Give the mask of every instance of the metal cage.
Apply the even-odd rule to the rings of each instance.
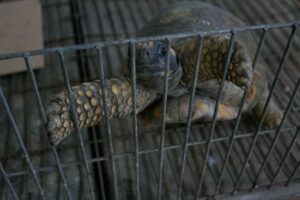
[[[249,25],[232,29],[141,38],[134,38],[134,33],[162,7],[173,1],[165,0],[119,1],[73,0],[43,0],[44,29],[46,49],[11,53],[0,54],[0,61],[11,59],[23,59],[27,69],[26,73],[1,77],[0,84],[0,159],[0,199],[181,199],[216,198],[238,198],[242,195],[249,195],[253,198],[263,197],[269,199],[296,194],[299,186],[300,148],[299,138],[300,122],[300,103],[299,89],[300,85],[299,34],[299,2],[290,0],[285,3],[279,1],[240,1],[236,0],[208,2],[227,9],[247,22],[259,25]],[[250,115],[244,115],[241,111],[247,92],[245,92],[237,119],[224,122],[215,122],[216,112],[211,123],[191,123],[191,109],[189,109],[188,123],[183,125],[166,125],[164,116],[160,127],[146,130],[140,127],[136,115],[130,116],[125,119],[107,120],[104,124],[81,130],[77,130],[57,147],[50,144],[44,126],[47,121],[44,108],[50,95],[62,90],[67,90],[71,99],[71,86],[85,81],[120,75],[129,50],[129,61],[135,61],[135,43],[142,41],[163,39],[171,43],[173,39],[184,37],[198,37],[200,52],[202,38],[214,34],[229,34],[231,38],[221,86],[218,97],[221,93],[235,36],[244,31],[254,32],[257,37],[257,49],[253,63],[254,68],[257,59],[264,59],[268,65],[267,69],[270,91],[265,109],[272,96],[284,112],[284,116],[278,128],[274,129],[265,129],[262,125],[265,115],[265,111],[260,119],[255,119]],[[33,73],[31,60],[33,56],[44,56],[46,63],[44,68]],[[135,62],[130,62],[133,91],[132,99],[134,110],[136,105],[135,88]],[[190,108],[195,93],[195,75]],[[195,71],[199,70],[200,55],[198,57]],[[163,100],[165,109],[168,98],[164,95]],[[165,95],[169,83],[165,80]]]

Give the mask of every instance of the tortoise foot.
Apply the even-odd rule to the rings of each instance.
[[[241,45],[237,42],[235,42],[233,52],[229,66],[228,72],[229,80],[230,80],[237,85],[241,87],[247,88],[250,86],[252,79],[253,72],[252,67],[252,63],[250,59],[249,55],[246,49]]]
[[[277,112],[267,113],[267,114],[265,118],[265,119],[264,123],[270,128],[274,128],[278,127],[282,119],[282,117],[283,115],[281,111],[275,111]]]
[[[208,36],[210,37],[205,37],[203,43],[201,51],[201,58],[200,60],[201,64],[199,72],[199,76],[198,83],[214,79],[222,79],[223,77],[225,64],[227,59],[230,41],[230,37],[226,36]],[[230,81],[238,86],[243,88],[247,88],[251,84],[253,73],[252,67],[252,63],[249,52],[243,43],[237,40],[236,40],[233,45],[232,53],[230,59],[227,70],[226,79],[228,81]],[[185,43],[177,50],[182,66],[183,74],[181,84],[187,86],[191,86],[195,70],[196,56],[196,40],[185,41]]]

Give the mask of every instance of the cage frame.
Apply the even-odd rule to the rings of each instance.
[[[133,113],[136,113],[136,80],[135,45],[139,42],[162,40],[166,40],[168,43],[167,60],[165,68],[162,125],[161,129],[159,155],[160,153],[159,180],[157,190],[157,199],[161,199],[164,162],[164,152],[169,148],[165,147],[164,139],[166,123],[166,110],[168,85],[167,74],[169,67],[170,48],[172,40],[180,38],[191,37],[197,37],[197,55],[195,67],[195,73],[200,70],[202,39],[207,36],[223,34],[231,34],[230,41],[224,66],[223,76],[218,94],[214,113],[210,130],[209,138],[205,141],[191,143],[189,141],[191,121],[192,107],[195,95],[197,78],[196,73],[193,78],[191,97],[189,105],[185,139],[184,143],[175,148],[183,148],[181,168],[178,188],[177,199],[180,199],[186,160],[186,155],[189,146],[194,145],[206,144],[204,164],[201,169],[201,174],[195,197],[196,200],[200,195],[204,176],[207,169],[208,156],[210,152],[211,145],[217,139],[213,139],[213,135],[216,123],[216,113],[220,100],[221,94],[224,84],[236,34],[246,31],[262,31],[253,62],[254,69],[261,51],[264,46],[264,41],[269,30],[274,29],[289,28],[292,30],[290,34],[270,89],[268,97],[263,113],[256,131],[254,132],[251,144],[234,188],[232,195],[237,193],[240,181],[245,172],[246,166],[251,158],[256,141],[259,135],[266,131],[260,131],[265,116],[266,110],[272,96],[273,91],[276,86],[279,76],[284,65],[297,30],[300,24],[299,20],[295,22],[236,27],[228,29],[222,29],[189,33],[168,34],[157,36],[132,38],[128,39],[109,41],[87,44],[81,44],[55,48],[51,48],[29,51],[0,54],[0,61],[10,59],[23,58],[32,83],[32,87],[38,104],[38,108],[41,116],[42,122],[46,124],[47,120],[43,102],[40,94],[30,58],[38,55],[55,54],[59,57],[60,65],[69,99],[70,99],[71,113],[77,134],[82,156],[81,161],[71,163],[71,165],[82,165],[86,171],[88,178],[88,183],[91,199],[96,199],[89,167],[89,163],[105,160],[110,160],[112,164],[111,171],[113,172],[114,198],[119,199],[115,160],[119,157],[127,156],[128,153],[116,155],[113,148],[113,139],[107,112],[106,103],[104,95],[102,99],[104,104],[105,126],[108,137],[110,156],[87,160],[85,149],[76,116],[70,81],[68,75],[68,68],[64,56],[65,53],[71,51],[94,49],[98,52],[98,66],[100,86],[103,91],[104,85],[103,48],[109,46],[128,45],[130,48],[130,72],[133,90],[132,95],[132,103]],[[7,173],[0,162],[0,172],[12,194],[15,199],[19,199],[17,194],[8,178],[24,174],[31,173],[34,179],[40,195],[41,199],[46,199],[43,191],[36,174],[39,171],[53,170],[56,167],[63,185],[67,199],[72,199],[68,184],[65,177],[63,168],[69,164],[62,164],[55,146],[49,143],[57,165],[43,169],[35,169],[32,163],[22,140],[19,129],[16,124],[1,86],[0,87],[0,99],[2,107],[12,126],[16,137],[29,167],[29,171],[13,173]],[[257,180],[261,174],[277,141],[279,135],[282,130],[288,129],[297,131],[285,154],[271,183],[267,188],[272,188],[276,181],[276,179],[282,168],[300,130],[300,125],[296,127],[283,128],[283,125],[293,103],[294,98],[300,86],[300,77],[299,77],[288,104],[284,111],[284,115],[279,127],[275,130],[275,136],[262,164],[253,184],[250,191],[253,191],[257,186]],[[246,137],[244,136],[237,136],[237,132],[240,122],[242,114],[242,109],[246,99],[247,93],[246,87],[239,109],[230,141],[220,175],[214,197],[218,197],[220,186],[226,167],[228,163],[234,141],[239,137]],[[137,119],[137,114],[133,114],[134,146],[134,151],[135,163],[136,199],[141,199],[140,190],[140,170],[139,155],[146,154],[151,151],[139,151],[139,145]],[[294,176],[300,167],[300,161],[285,184],[288,185],[293,181]]]

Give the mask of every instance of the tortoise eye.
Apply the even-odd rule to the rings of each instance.
[[[162,48],[162,53],[166,53],[167,52],[167,48],[165,47]]]
[[[159,51],[159,55],[162,56],[166,55],[167,51],[167,48],[166,47],[162,47]]]

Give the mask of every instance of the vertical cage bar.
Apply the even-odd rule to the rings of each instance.
[[[271,145],[268,149],[267,155],[266,156],[262,164],[256,177],[255,178],[254,184],[252,186],[251,190],[253,190],[257,185],[258,178],[259,178],[265,166],[268,161],[277,141],[284,123],[291,108],[295,98],[300,85],[300,79],[298,79],[298,81],[291,97],[288,103],[287,108],[286,108],[282,119],[281,120],[280,124],[276,131],[275,135],[271,143]]]
[[[209,157],[210,150],[212,142],[213,134],[215,129],[217,113],[221,96],[223,89],[227,73],[228,69],[228,67],[231,57],[233,48],[234,40],[235,42],[236,33],[235,31],[231,31],[231,36],[229,46],[227,51],[226,60],[224,64],[223,74],[222,79],[218,93],[215,105],[214,114],[213,113],[212,123],[209,136],[206,143],[207,147],[206,146],[205,156],[201,173],[200,177],[199,182],[198,188],[196,193],[195,200],[197,200],[199,196],[201,191],[202,185],[206,170],[207,166],[207,162]]]
[[[115,22],[112,14],[113,12],[111,8],[110,3],[113,1],[102,1],[104,4],[105,8],[107,11],[107,17],[109,21],[109,25],[110,25],[112,32],[112,36],[114,40],[117,40],[118,38],[118,31],[117,33],[118,28]],[[117,52],[118,56],[120,59],[121,60],[125,59],[124,58],[124,57],[120,49],[121,48],[117,48]],[[99,13],[101,13],[100,9],[98,7]]]
[[[296,32],[297,27],[298,26],[294,25],[288,40],[288,42],[286,46],[278,68],[276,72],[275,77],[272,84],[268,97],[263,110],[262,115],[260,120],[259,125],[255,133],[249,149],[247,153],[246,159],[239,174],[238,179],[234,188],[233,193],[234,194],[237,192],[241,178],[243,175],[246,169],[246,167],[249,161],[253,151],[255,143],[258,138],[259,134],[258,134],[261,128],[266,114],[267,108],[271,99],[274,89],[277,84],[279,75],[283,67],[288,54]]]
[[[96,16],[95,16],[97,24],[98,30],[99,28],[100,39],[103,41],[107,40],[107,38],[105,34],[104,25],[101,19],[102,19],[102,18],[100,14],[101,12],[97,3],[97,0],[92,0],[92,2],[94,10]],[[108,66],[112,66],[111,65],[110,59],[107,59],[107,62]],[[104,52],[104,55],[105,53],[106,57],[108,57],[110,56],[106,53],[108,52]],[[107,70],[110,71],[110,68]],[[100,3],[99,0],[98,3]]]
[[[94,184],[96,187],[97,183],[99,185],[96,190],[99,193],[101,190],[101,194],[97,197],[102,200],[106,200],[106,191],[104,185],[103,169],[102,168],[103,163],[101,161],[93,163],[96,165],[94,169],[95,170],[95,174],[94,181],[97,175],[98,179],[98,182]],[[97,136],[99,135],[97,131],[96,130],[97,126],[95,126],[91,128],[91,129],[93,136],[95,139],[93,143],[93,145],[95,149],[95,155],[92,157],[100,158],[101,156],[101,152],[99,142],[100,144],[103,143],[99,140],[102,140]],[[88,162],[92,161],[89,158]]]
[[[293,180],[300,167],[300,160],[292,173],[288,179],[287,183],[284,185],[288,186]]]
[[[38,108],[42,118],[44,124],[48,123],[47,122],[47,119],[43,106],[39,90],[38,89],[38,88],[34,73],[33,73],[31,61],[30,60],[28,54],[25,54],[24,57],[25,62],[27,69],[27,70],[29,73],[33,88],[33,90],[35,94],[38,104]]]
[[[33,74],[32,64],[28,55],[26,53],[24,57],[24,58],[27,69],[29,73],[33,88],[38,104],[38,108],[42,118],[44,126],[47,122],[47,119],[45,111],[41,98],[37,83],[34,73]],[[62,169],[60,160],[56,149],[54,145],[50,142],[51,147],[51,151],[52,151],[57,165],[57,169],[63,184],[64,189],[66,193],[68,199],[72,199],[64,173]]]
[[[114,157],[114,149],[113,147],[111,127],[110,125],[107,107],[107,103],[105,98],[106,94],[105,95],[105,90],[104,81],[105,83],[104,74],[103,54],[103,49],[101,45],[97,45],[96,48],[98,50],[98,54],[99,64],[98,69],[100,81],[100,86],[102,93],[103,110],[105,117],[105,125],[108,137],[109,147],[111,164],[111,168],[113,176],[113,183],[115,199],[118,200],[119,198],[118,186],[117,182],[117,178],[116,165]],[[101,102],[99,102],[99,105],[101,105]]]
[[[160,151],[159,170],[158,195],[158,200],[161,200],[162,186],[163,177],[164,159],[164,152],[165,136],[166,116],[167,99],[168,87],[168,78],[170,61],[171,41],[169,38],[166,39],[167,43],[167,52],[165,69],[164,74],[164,90],[163,103],[162,124],[160,142],[160,147],[159,151]]]
[[[188,143],[190,136],[191,119],[192,115],[193,108],[195,95],[196,88],[198,79],[198,75],[200,70],[201,52],[202,46],[202,36],[200,35],[198,35],[196,39],[197,39],[196,56],[195,69],[193,78],[192,91],[190,100],[189,105],[188,111],[187,122],[186,133],[184,142],[183,147],[183,151],[181,161],[181,167],[179,179],[178,186],[177,200],[179,200],[182,191],[183,177],[185,169],[187,153],[188,149]]]
[[[1,162],[0,163],[0,174],[2,174],[2,176],[4,179],[8,187],[11,192],[12,196],[13,194],[14,199],[18,200],[19,199],[14,188],[9,179],[6,172],[5,171]]]
[[[63,74],[64,80],[67,90],[67,95],[69,99],[71,110],[71,116],[74,124],[75,130],[76,130],[80,145],[80,149],[82,156],[83,161],[83,165],[87,174],[88,184],[89,189],[91,197],[91,199],[95,200],[95,194],[94,192],[92,179],[90,171],[87,160],[86,154],[86,150],[85,150],[82,137],[78,122],[78,118],[75,109],[75,105],[74,101],[73,93],[71,89],[67,68],[65,60],[64,53],[62,50],[58,50],[59,62],[60,60],[61,67]]]
[[[130,42],[130,65],[132,85],[132,100],[133,120],[134,140],[135,161],[135,165],[136,177],[135,175],[136,183],[136,199],[139,200],[140,200],[140,179],[139,160],[139,143],[138,132],[137,123],[136,104],[136,53],[135,44],[134,42]]]
[[[6,114],[9,120],[14,132],[21,149],[23,153],[24,158],[26,161],[29,167],[29,169],[33,177],[35,183],[38,189],[40,197],[44,200],[46,199],[44,195],[44,193],[41,186],[36,174],[36,172],[31,161],[25,146],[22,140],[22,138],[20,134],[20,132],[17,126],[10,109],[1,87],[0,88],[0,98]]]
[[[229,162],[229,158],[230,158],[235,139],[235,137],[237,134],[238,129],[243,111],[244,104],[245,104],[248,93],[248,88],[247,87],[243,95],[241,103],[239,109],[237,117],[235,124],[233,133],[230,139],[230,142],[227,150],[226,151],[225,159],[224,164],[221,170],[220,176],[218,181],[214,195],[215,196],[217,196],[219,192],[222,180],[223,180],[224,173],[227,166]],[[252,65],[253,71],[255,70],[257,61],[258,58],[261,53],[266,36],[267,30],[268,29],[263,29],[260,39]]]
[[[292,149],[292,148],[296,142],[300,131],[300,128],[298,128],[292,140],[292,141],[289,146],[286,152],[282,161],[279,166],[279,167],[276,172],[274,177],[273,180],[272,180],[270,185],[269,188],[273,188],[272,187],[274,184],[278,176],[288,157],[288,156],[290,153]]]

